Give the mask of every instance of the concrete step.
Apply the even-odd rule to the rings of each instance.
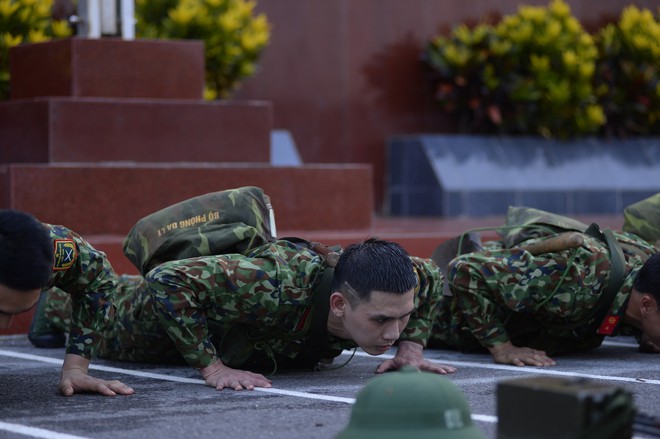
[[[0,163],[96,162],[117,161],[160,162],[237,162],[270,163],[270,138],[272,126],[272,103],[261,101],[212,101],[194,100],[60,97],[12,100],[0,104]]]
[[[211,192],[248,185],[261,187],[269,195],[274,206],[278,228],[296,230],[351,230],[371,227],[374,205],[371,166],[355,164],[319,165],[305,165],[297,167],[275,167],[265,164],[192,163],[168,164],[147,163],[133,164],[74,163],[70,164],[13,164],[0,169],[0,206],[28,211],[44,222],[65,225],[83,235],[125,235],[140,218],[183,200]]]

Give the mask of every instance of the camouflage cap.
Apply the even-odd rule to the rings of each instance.
[[[441,437],[445,439],[485,439],[485,437],[473,423],[469,406],[460,389],[447,378],[433,373],[421,372],[411,367],[405,367],[401,371],[386,373],[371,380],[359,393],[352,411],[349,424],[335,439],[399,439],[407,436],[419,439],[428,439]]]
[[[660,192],[654,195],[629,206],[624,209],[624,220],[623,231],[635,234],[648,242],[657,246],[660,240]]]

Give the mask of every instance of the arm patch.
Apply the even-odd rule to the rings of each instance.
[[[56,271],[66,270],[72,266],[77,259],[78,253],[76,245],[74,241],[69,239],[54,240],[54,261],[53,270]]]

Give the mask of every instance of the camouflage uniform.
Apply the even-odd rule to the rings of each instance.
[[[340,354],[343,349],[355,347],[354,342],[333,337],[324,332],[321,346],[311,346],[312,337],[311,330],[314,318],[321,318],[324,331],[327,315],[314,316],[316,287],[326,269],[321,257],[306,247],[283,239],[258,247],[247,255],[233,254],[199,257],[163,263],[147,274],[148,290],[138,276],[121,277],[117,300],[117,315],[113,326],[106,330],[100,356],[117,360],[165,362],[183,358],[193,368],[203,368],[217,361],[219,355],[233,367],[277,368],[310,367],[321,358],[332,358]],[[425,343],[430,333],[442,286],[442,279],[434,262],[412,258],[420,280],[420,286],[415,300],[416,310],[400,339]],[[254,355],[247,360],[238,353],[230,361],[225,359],[225,347],[233,352],[247,347]],[[50,316],[67,315],[61,301],[51,300]]]
[[[633,233],[649,242],[653,243],[657,246],[660,246],[660,193],[659,193],[633,204],[624,209],[624,222],[622,230],[631,233]]]
[[[62,226],[45,224],[55,245],[53,275],[46,289],[55,287],[67,293],[70,298],[71,305],[67,330],[70,330],[66,352],[82,356],[89,359],[94,355],[101,341],[101,333],[113,315],[112,301],[117,285],[116,275],[104,253],[95,249],[78,234]]]
[[[577,249],[535,256],[519,247],[506,248],[502,241],[489,242],[486,250],[459,256],[450,263],[447,279],[453,296],[443,298],[441,309],[435,322],[429,345],[433,347],[451,347],[469,351],[509,341],[518,346],[527,346],[545,350],[550,355],[586,350],[601,345],[604,335],[626,334],[631,335],[639,333],[635,328],[620,324],[637,273],[643,264],[640,254],[650,256],[658,250],[633,234],[615,233],[616,240],[621,244],[625,260],[624,282],[600,327],[594,329],[586,323],[577,328],[571,327],[572,323],[582,322],[597,305],[610,280],[610,259],[607,244],[584,234],[584,244]],[[530,244],[546,237],[528,239],[524,244]]]

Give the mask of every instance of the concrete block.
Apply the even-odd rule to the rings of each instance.
[[[303,230],[324,229],[343,230],[370,227],[374,205],[371,167],[367,165],[305,165],[297,167],[273,167],[268,165],[212,163],[200,164],[144,164],[105,164],[9,165],[7,178],[8,184],[7,207],[28,211],[43,221],[66,225],[84,236],[91,234],[125,235],[140,218],[177,202],[209,192],[248,185],[260,186],[270,196],[274,206],[278,229],[298,229]]]
[[[165,162],[270,162],[270,139],[272,124],[272,105],[264,101],[208,101],[145,99],[62,98],[36,98],[0,103],[0,163],[95,162],[110,161]]]
[[[388,143],[389,154],[387,199],[389,200],[389,213],[393,215],[470,216],[504,215],[509,205],[534,207],[562,214],[620,214],[624,207],[660,191],[660,138],[642,138],[614,141],[591,138],[567,141],[548,140],[534,137],[514,137],[447,135],[419,135],[392,138]]]
[[[40,43],[15,46],[10,51],[11,99],[18,99],[47,96],[182,99],[202,99],[205,81],[205,62],[203,41],[149,40],[143,39],[127,41],[115,38],[91,39],[73,37]]]

